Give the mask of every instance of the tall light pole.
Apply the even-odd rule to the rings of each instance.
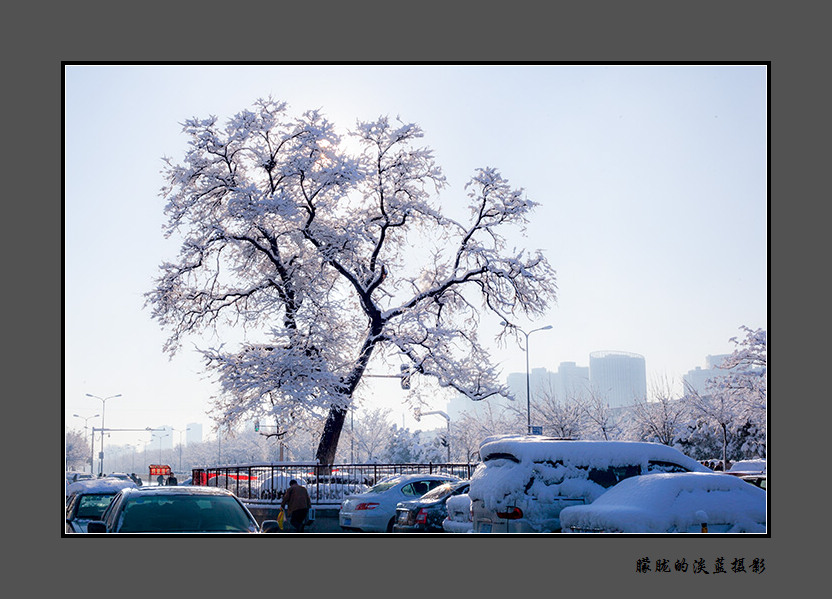
[[[516,327],[520,332],[524,334],[525,338],[526,368],[526,384],[527,406],[527,434],[531,434],[532,431],[530,413],[530,379],[529,356],[529,336],[536,331],[553,329],[551,325],[547,325],[527,332],[520,327]],[[501,323],[505,325],[509,323],[503,322]]]
[[[93,456],[94,448],[94,440],[91,433],[90,440],[90,445],[91,449],[90,458],[90,472],[92,475],[94,468]],[[86,432],[88,427],[87,422],[90,419],[95,418],[99,416],[99,413],[89,417],[84,417],[77,414],[73,414],[73,417],[77,417],[83,419],[85,423],[84,425],[85,437],[86,440]]]
[[[104,443],[104,422],[105,404],[107,400],[121,396],[121,394],[111,396],[104,398],[87,393],[86,396],[98,399],[102,401],[101,422],[101,438],[99,458],[99,476],[103,476]]]
[[[450,464],[450,455],[451,451],[450,446],[450,417],[445,412],[441,411],[433,411],[423,412],[418,408],[414,416],[417,422],[420,421],[421,417],[427,415],[439,415],[446,419],[447,423],[447,441],[446,445],[447,449],[447,460]]]
[[[162,435],[158,435],[159,443],[159,452],[160,457],[159,462],[160,466],[162,463],[162,438],[169,436],[171,436],[167,433],[166,433]]]
[[[182,473],[182,434],[187,431],[191,430],[189,426],[184,429],[185,430],[172,428],[172,430],[176,431],[179,435],[179,472]]]

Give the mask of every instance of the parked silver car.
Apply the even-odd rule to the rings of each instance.
[[[452,481],[460,481],[458,477],[440,474],[406,474],[388,478],[371,487],[367,492],[348,496],[341,504],[339,512],[339,523],[342,529],[369,532],[392,532],[396,517],[396,507],[399,502],[418,498],[437,486]]]

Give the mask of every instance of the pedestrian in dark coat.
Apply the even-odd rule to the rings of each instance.
[[[299,484],[294,479],[289,482],[289,487],[284,494],[281,503],[281,507],[287,510],[289,516],[289,520],[295,531],[300,533],[304,532],[305,525],[311,506],[311,500],[306,488]]]

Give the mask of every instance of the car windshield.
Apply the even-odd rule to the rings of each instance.
[[[152,496],[131,498],[126,505],[120,519],[119,532],[249,532],[254,524],[234,497],[221,495],[213,496],[187,495],[156,495]]]
[[[75,516],[76,518],[85,519],[91,519],[95,520],[99,519],[115,494],[112,493],[108,494],[88,494],[80,496],[78,501],[78,505]]]
[[[423,500],[428,500],[428,501],[441,499],[449,494],[454,489],[454,485],[450,483],[446,483],[436,487],[425,494],[420,498]]]

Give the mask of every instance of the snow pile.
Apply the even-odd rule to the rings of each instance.
[[[479,501],[486,512],[505,512],[516,506],[522,510],[524,520],[535,532],[560,529],[558,515],[562,508],[578,503],[591,503],[605,493],[612,482],[594,476],[594,474],[619,477],[651,472],[655,462],[674,464],[695,472],[711,472],[704,466],[674,449],[660,444],[616,441],[587,441],[565,440],[536,436],[505,436],[486,439],[479,448],[483,463],[472,475],[469,494],[472,501]],[[616,476],[610,472],[615,468],[621,469]]]
[[[766,492],[737,478],[716,473],[674,473],[632,477],[621,482],[591,504],[565,508],[559,515],[564,532],[570,532],[570,527],[585,531],[636,533],[700,532],[703,523],[708,525],[709,532],[745,533],[764,533],[766,529]]]
[[[472,531],[472,524],[470,514],[471,501],[468,494],[463,494],[449,497],[446,501],[446,507],[448,515],[443,522],[443,528],[445,532],[454,533],[467,533]]]

